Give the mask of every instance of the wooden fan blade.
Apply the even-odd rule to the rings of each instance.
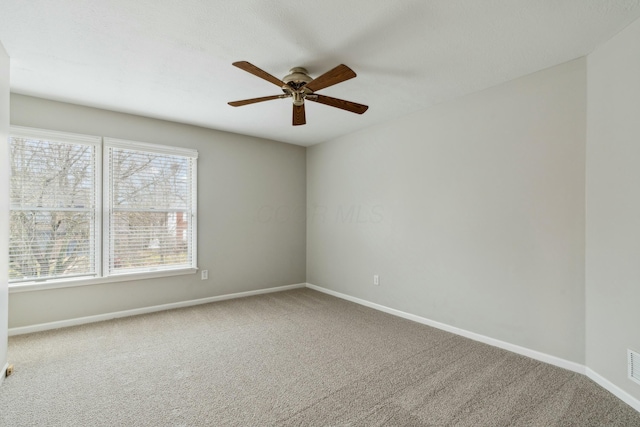
[[[238,61],[231,64],[243,70],[263,79],[272,83],[280,87],[284,86],[285,83],[273,76],[261,69],[250,63],[246,61]]]
[[[305,87],[314,92],[319,90],[342,82],[352,78],[356,77],[356,73],[344,64],[342,64],[325,73],[308,83]]]
[[[313,94],[315,95],[307,97],[306,100],[312,101],[338,108],[355,113],[359,114],[363,114],[368,108],[368,106],[344,100],[326,96]]]
[[[293,105],[293,117],[292,122],[293,126],[303,125],[306,124],[305,108],[303,104],[299,106]]]
[[[280,95],[273,95],[275,96],[270,96],[255,98],[236,101],[232,102],[228,102],[229,105],[236,107],[255,103],[272,100],[282,98],[286,96]]]

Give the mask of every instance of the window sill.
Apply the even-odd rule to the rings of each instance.
[[[39,282],[38,281],[9,284],[9,294],[15,293],[75,287],[129,281],[157,278],[193,274],[197,273],[198,268],[185,268],[185,269],[126,274],[95,278],[85,278],[87,277],[62,279]]]

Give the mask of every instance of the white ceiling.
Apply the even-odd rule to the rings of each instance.
[[[308,146],[472,92],[474,92],[587,54],[640,16],[640,0],[321,0],[270,1],[258,0],[113,0],[91,1],[63,0],[3,0],[0,4],[0,38],[11,58],[11,87],[13,92],[187,123]],[[235,108],[227,105],[228,101],[279,94],[278,87],[230,65],[244,59],[281,79],[294,66],[305,66],[314,78],[342,62],[352,68],[359,77],[320,91],[324,94],[371,106],[363,116],[307,101],[307,126],[291,127],[291,99],[277,100]]]

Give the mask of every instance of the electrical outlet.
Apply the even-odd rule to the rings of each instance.
[[[208,278],[208,270],[202,270],[201,273],[201,280],[207,280]]]
[[[379,284],[379,275],[374,275],[373,278],[373,284],[377,286],[379,286],[380,282]]]

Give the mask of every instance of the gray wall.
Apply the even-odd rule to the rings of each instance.
[[[16,327],[219,295],[305,282],[306,236],[304,211],[306,194],[305,167],[305,148],[293,145],[131,115],[11,94],[11,124],[16,125],[112,137],[193,148],[199,150],[198,171],[199,188],[198,203],[198,263],[200,268],[209,270],[209,280],[201,281],[198,275],[191,275],[39,291],[11,293],[9,304],[9,327]]]
[[[640,353],[640,54],[640,20],[636,22],[588,56],[588,103],[586,236],[587,240],[586,263],[586,317],[587,331],[586,354],[587,366],[636,398],[640,400],[640,386],[628,379],[626,354],[628,347]]]
[[[493,88],[344,137],[309,148],[307,154],[307,281],[313,284],[572,361],[584,364],[584,239],[586,96],[586,60],[582,58]],[[380,286],[373,286],[372,275],[380,274]]]
[[[8,144],[0,143],[0,223],[3,227],[0,227],[0,376],[7,361],[7,342],[8,296],[7,286],[8,280],[8,231],[9,211],[8,207],[9,195],[9,155]],[[0,142],[3,142],[7,140],[9,123],[9,59],[2,44],[0,42]]]

